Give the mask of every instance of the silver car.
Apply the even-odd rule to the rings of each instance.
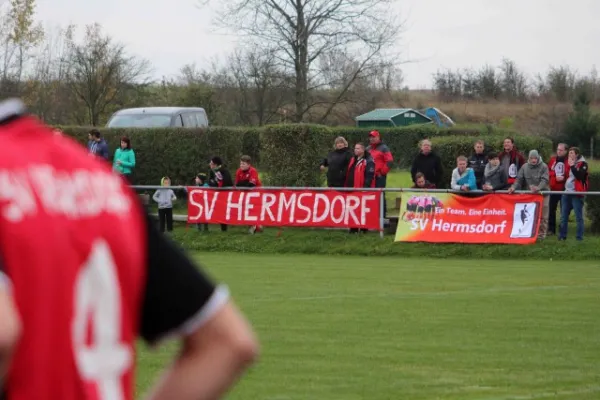
[[[205,109],[197,107],[148,107],[146,108],[134,108],[119,110],[112,115],[107,124],[107,128],[163,128],[174,127],[197,128],[207,128],[209,124]]]

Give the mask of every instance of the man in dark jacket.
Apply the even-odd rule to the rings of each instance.
[[[443,176],[443,171],[440,157],[431,150],[431,143],[428,139],[424,139],[421,143],[421,150],[413,162],[411,169],[411,176],[414,184],[416,181],[416,177],[417,173],[421,172],[429,182],[438,188],[442,188],[441,183]]]
[[[102,158],[108,161],[109,157],[109,152],[108,145],[105,140],[101,137],[101,133],[96,129],[92,129],[88,135],[88,149],[90,153]]]
[[[484,151],[485,145],[481,139],[475,142],[474,148],[474,152],[468,161],[468,167],[472,169],[474,172],[476,180],[477,188],[481,190],[484,182],[484,174],[485,168],[488,162],[488,159]]]
[[[214,187],[225,188],[234,186],[232,178],[230,172],[223,165],[222,159],[219,157],[213,157],[209,164],[210,170],[208,183],[210,187]],[[221,224],[221,231],[227,231],[227,224]]]
[[[375,178],[376,172],[376,165],[371,155],[365,150],[365,146],[361,143],[356,143],[354,150],[354,157],[350,160],[345,185],[346,187],[359,188],[368,188],[376,186]],[[349,233],[356,233],[360,230],[357,228],[351,228]],[[361,232],[367,232],[367,229],[361,229]]]
[[[343,187],[345,182],[349,163],[353,156],[352,152],[348,147],[347,141],[342,137],[337,137],[334,143],[334,148],[322,162],[320,166],[322,172],[327,168],[327,186],[332,188],[339,187]]]

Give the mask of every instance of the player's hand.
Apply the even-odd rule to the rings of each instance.
[[[539,187],[537,186],[530,186],[530,190],[535,193],[539,191]]]
[[[510,194],[513,194],[515,190],[515,188],[511,186],[508,190],[509,195]]]

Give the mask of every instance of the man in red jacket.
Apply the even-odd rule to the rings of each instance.
[[[380,134],[378,131],[374,130],[369,133],[370,148],[369,152],[375,163],[375,188],[385,188],[387,183],[387,175],[392,167],[393,165],[393,157],[388,146],[381,141]],[[387,206],[384,195],[384,216]]]
[[[565,191],[565,183],[569,176],[570,169],[568,166],[568,157],[567,159],[568,148],[565,143],[558,144],[555,156],[551,158],[548,164],[549,171],[550,191]],[[561,200],[562,195],[558,194],[550,195],[549,206],[549,217],[548,234],[556,235],[556,214],[558,205]]]

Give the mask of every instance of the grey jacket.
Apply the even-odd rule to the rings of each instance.
[[[172,208],[173,204],[172,203],[173,200],[177,200],[173,190],[164,188],[166,189],[159,189],[155,192],[153,196],[153,200],[158,203],[158,209]]]
[[[548,190],[549,188],[549,170],[547,165],[540,159],[535,166],[528,162],[519,170],[516,180],[512,186],[516,190],[530,190],[531,186],[537,186],[539,191]]]
[[[505,169],[500,165],[494,169],[490,162],[485,167],[483,182],[485,184],[491,185],[494,191],[503,190],[507,189],[508,186],[507,181],[507,173]]]

